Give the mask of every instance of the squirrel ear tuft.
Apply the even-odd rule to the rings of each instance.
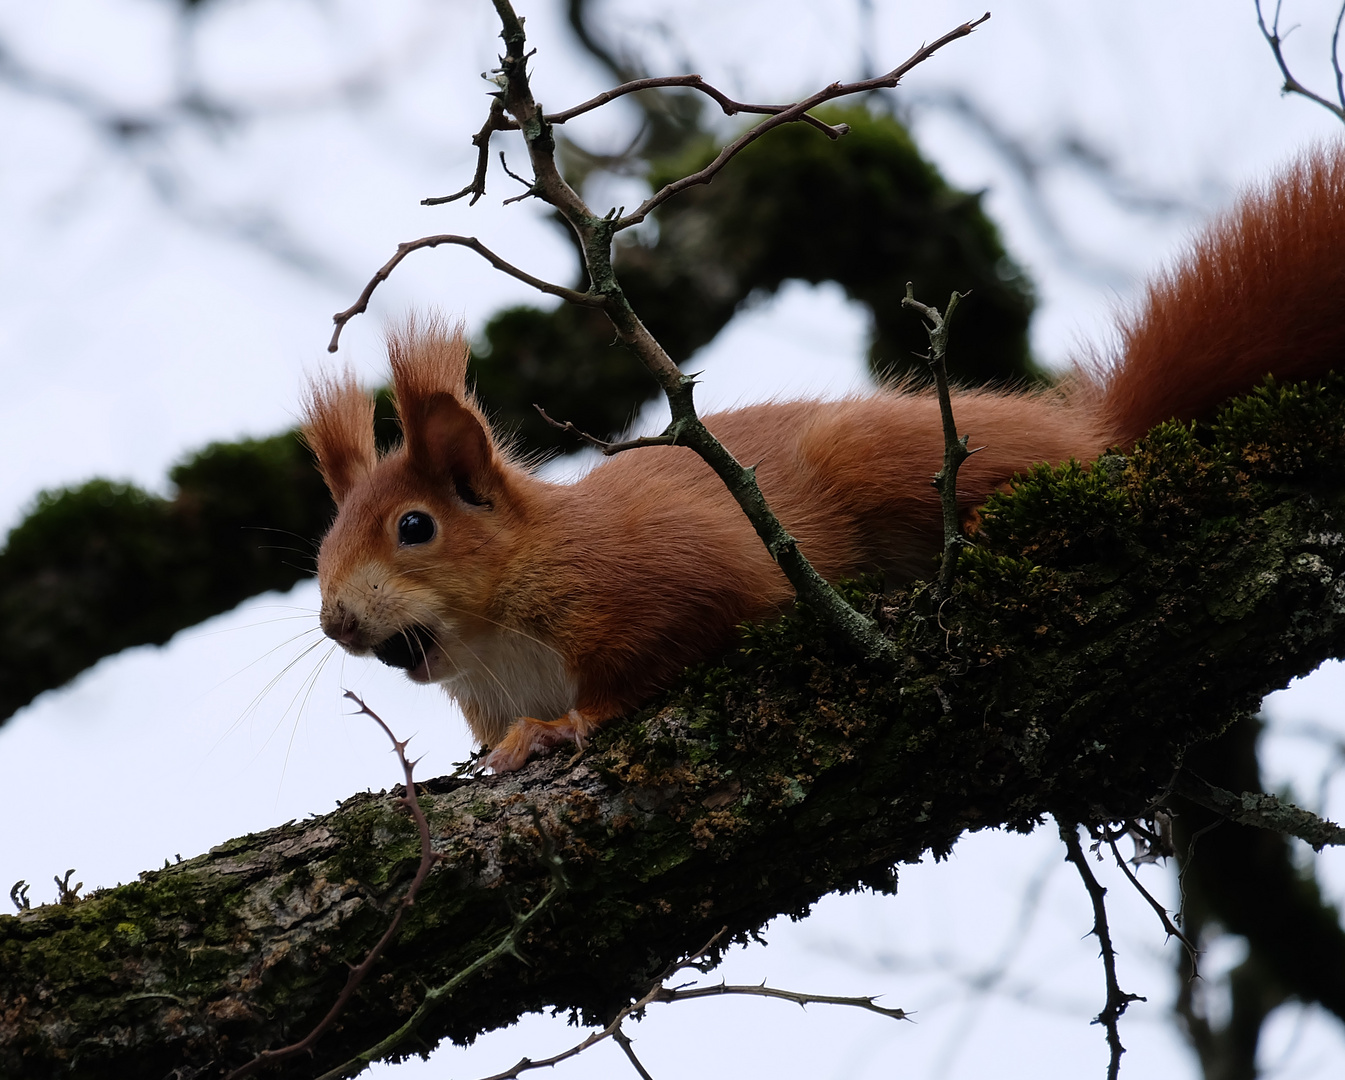
[[[490,490],[501,472],[501,461],[488,424],[465,384],[469,350],[461,325],[450,326],[438,315],[423,318],[409,317],[405,325],[389,334],[388,345],[396,401],[408,456],[413,465],[427,475],[452,479],[460,494],[472,501],[480,501],[480,492]]]
[[[340,504],[357,481],[372,470],[377,460],[373,430],[374,400],[359,387],[352,372],[347,371],[342,377],[315,378],[310,382],[301,433],[316,456],[318,467],[335,501]]]
[[[496,485],[498,466],[491,437],[478,413],[449,393],[436,393],[421,401],[414,419],[403,415],[403,424],[408,456],[413,465],[427,475],[451,479],[460,496],[471,502],[481,502]]]

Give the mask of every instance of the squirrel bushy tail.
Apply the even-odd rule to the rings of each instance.
[[[1224,400],[1248,390],[1268,374],[1285,381],[1318,377],[1331,368],[1345,366],[1345,141],[1311,149],[1277,177],[1245,194],[1239,203],[1206,228],[1174,267],[1153,277],[1138,308],[1120,320],[1116,361],[1081,365],[1080,374],[1110,444],[1129,445],[1162,420],[1207,418]]]

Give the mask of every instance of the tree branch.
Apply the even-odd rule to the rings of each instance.
[[[870,621],[848,606],[812,566],[769,507],[758,486],[753,470],[740,464],[700,421],[693,400],[694,379],[684,375],[640,320],[619,285],[612,264],[612,242],[621,220],[617,209],[598,217],[561,175],[555,160],[556,143],[552,128],[532,94],[527,71],[528,53],[523,25],[508,0],[494,0],[506,47],[499,74],[506,109],[522,131],[535,175],[531,192],[557,210],[573,229],[578,240],[590,284],[588,294],[609,317],[621,341],[629,347],[662,388],[670,405],[671,420],[662,437],[695,450],[720,478],[794,588],[799,599],[816,610],[837,637],[866,659],[894,664],[900,657]]]
[[[497,255],[476,238],[451,234],[441,234],[399,244],[395,255],[372,277],[353,306],[333,316],[334,328],[328,347],[329,352],[337,352],[341,330],[354,317],[366,311],[373,293],[407,255],[415,251],[447,244],[469,248],[485,258],[496,269],[541,291],[580,306],[600,306],[603,300],[599,297],[545,281],[514,266]]]
[[[1345,122],[1345,76],[1342,71],[1339,55],[1339,42],[1342,25],[1345,20],[1345,3],[1341,8],[1337,18],[1332,40],[1332,64],[1336,79],[1339,103],[1335,103],[1310,90],[1298,81],[1291,72],[1282,51],[1283,38],[1280,33],[1279,24],[1282,0],[1277,0],[1274,17],[1271,27],[1267,27],[1261,7],[1261,0],[1255,0],[1258,25],[1271,50],[1284,78],[1282,92],[1298,94],[1324,107],[1339,119]]]
[[[696,73],[678,76],[651,77],[632,80],[602,93],[576,106],[558,113],[545,114],[545,120],[552,124],[561,124],[628,94],[651,89],[673,87],[688,87],[709,96],[719,104],[724,114],[729,116],[745,113],[776,115],[790,109],[793,105],[764,105],[743,103],[732,100]],[[848,134],[849,128],[845,125],[833,126],[805,113],[800,119],[815,127],[834,140]]]
[[[404,915],[411,906],[438,858],[431,847],[429,826],[416,794],[413,774],[414,764],[405,755],[407,741],[398,740],[389,725],[350,690],[343,696],[357,704],[359,713],[373,720],[389,738],[403,770],[405,794],[399,802],[411,815],[416,824],[420,842],[421,858],[415,876],[398,902],[387,928],[360,963],[351,968],[345,985],[323,1018],[302,1039],[281,1048],[263,1051],[246,1064],[228,1074],[225,1080],[241,1080],[276,1062],[308,1052],[339,1018],[360,986],[395,938]]]
[[[444,986],[490,950],[551,891],[558,858],[570,887],[516,935],[528,965],[477,968],[419,1024],[424,1043],[467,1039],[541,1008],[573,1009],[601,1025],[647,990],[654,970],[702,944],[722,926],[739,937],[838,888],[893,888],[893,865],[948,851],[964,830],[1000,826],[1029,829],[1044,815],[1093,823],[1139,818],[1165,790],[1184,752],[1296,675],[1345,650],[1338,582],[1345,580],[1345,466],[1345,379],[1328,392],[1276,387],[1242,403],[1199,439],[1166,427],[1123,460],[1033,473],[1014,495],[993,500],[957,577],[957,603],[946,631],[932,618],[925,584],[874,603],[905,660],[895,675],[834,647],[820,623],[799,617],[750,631],[742,648],[686,678],[684,685],[631,723],[606,726],[579,761],[562,753],[505,776],[418,784],[438,861],[394,943],[303,1067],[294,1059],[290,1075],[321,1075],[387,1038],[423,1005],[427,986]],[[420,861],[420,837],[393,794],[354,796],[333,813],[237,840],[118,888],[0,919],[0,1072],[35,1080],[133,1075],[217,1076],[315,1024],[386,925],[384,898],[399,895]],[[944,632],[957,635],[957,657],[944,649]]]
[[[903,63],[882,76],[851,83],[834,83],[773,115],[747,131],[722,149],[713,161],[703,169],[666,185],[647,199],[634,211],[618,220],[615,230],[620,231],[640,223],[655,209],[682,191],[694,186],[708,183],[740,152],[769,131],[784,124],[801,120],[810,110],[832,100],[882,89],[894,88],[906,74],[948,44],[969,34],[991,17],[989,11],[979,18],[960,25],[930,44],[923,46]]]
[[[964,296],[954,290],[943,313],[916,300],[913,294],[913,284],[908,281],[903,306],[917,311],[924,319],[930,342],[930,351],[926,358],[934,378],[939,403],[944,441],[944,454],[941,470],[933,477],[933,484],[939,492],[943,521],[943,549],[938,588],[945,597],[951,592],[959,550],[966,542],[963,535],[957,497],[957,474],[961,465],[974,451],[968,450],[968,435],[958,436],[952,411],[946,357],[950,323],[957,304]]]
[[[477,164],[472,181],[459,191],[448,196],[424,198],[420,205],[431,206],[451,203],[468,195],[472,196],[468,205],[472,205],[485,194],[491,136],[495,131],[516,130],[517,126],[505,116],[503,102],[499,96],[494,96],[487,119],[480,130],[471,140],[478,150]]]
[[[1132,886],[1157,914],[1164,930],[1169,936],[1177,939],[1186,951],[1192,980],[1199,977],[1198,964],[1198,949],[1192,940],[1174,923],[1167,910],[1140,882],[1118,849],[1115,837],[1108,833],[1106,840],[1117,864]]]
[[[1094,924],[1091,932],[1098,938],[1106,978],[1107,990],[1106,1003],[1093,1022],[1105,1026],[1110,1055],[1107,1076],[1109,1080],[1118,1080],[1120,1060],[1125,1051],[1119,1036],[1119,1021],[1131,1001],[1146,1000],[1138,995],[1122,991],[1117,980],[1114,949],[1111,940],[1105,906],[1106,889],[1100,885],[1088,864],[1078,838],[1078,828],[1076,824],[1058,821],[1059,833],[1067,848],[1067,860],[1075,866],[1089,895],[1094,910]]]
[[[1320,851],[1323,847],[1345,845],[1345,828],[1282,800],[1275,795],[1259,792],[1234,793],[1213,785],[1188,771],[1182,771],[1174,782],[1173,791],[1231,821],[1296,837]]]

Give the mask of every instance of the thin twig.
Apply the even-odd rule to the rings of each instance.
[[[935,380],[944,437],[944,455],[941,469],[931,481],[940,494],[944,532],[943,554],[939,578],[939,593],[946,599],[952,588],[959,549],[967,543],[962,533],[957,497],[957,474],[961,464],[974,452],[968,449],[969,435],[958,436],[952,410],[946,363],[946,354],[951,320],[958,303],[966,294],[952,293],[944,313],[914,299],[912,283],[908,282],[901,306],[915,310],[923,316],[931,347],[927,360]]]
[[[583,431],[570,421],[558,421],[548,415],[541,405],[534,404],[534,407],[546,423],[558,430],[574,435],[586,444],[598,449],[607,457],[627,450],[652,446],[676,445],[676,435],[668,433],[652,436],[644,436],[634,439],[616,442],[602,440]]]
[[[1117,981],[1114,949],[1111,941],[1104,900],[1106,892],[1094,876],[1080,845],[1076,824],[1058,821],[1059,833],[1067,848],[1067,861],[1074,864],[1089,894],[1094,913],[1093,934],[1099,939],[1107,986],[1106,1005],[1092,1022],[1104,1025],[1110,1052],[1107,1080],[1117,1080],[1121,1057],[1126,1051],[1119,1038],[1119,1020],[1131,1002],[1147,1000],[1140,996],[1122,991]]]
[[[653,1000],[670,1003],[684,1000],[731,995],[766,997],[794,1002],[802,1007],[811,1004],[830,1004],[858,1008],[894,1019],[910,1019],[908,1012],[900,1008],[890,1008],[878,1005],[875,996],[843,996],[821,995],[777,989],[764,984],[728,985],[722,983],[714,986],[667,990]]]
[[[316,1080],[338,1080],[355,1075],[368,1065],[397,1051],[418,1029],[423,1020],[473,976],[507,953],[518,957],[517,943],[520,936],[527,927],[564,889],[563,883],[556,883],[533,907],[526,915],[519,917],[498,944],[456,974],[446,982],[427,991],[420,1004],[408,1020],[397,1029],[372,1047],[319,1076]]]
[[[1345,18],[1345,4],[1343,4],[1337,19],[1332,41],[1332,62],[1341,103],[1334,103],[1310,90],[1298,81],[1290,71],[1282,51],[1283,38],[1280,33],[1279,24],[1282,3],[1277,0],[1272,26],[1267,27],[1262,11],[1261,0],[1254,0],[1258,25],[1271,50],[1284,78],[1282,92],[1298,94],[1324,107],[1338,118],[1345,122],[1345,78],[1342,74],[1338,48],[1342,22]]]
[[[724,147],[712,162],[703,169],[666,185],[643,202],[636,210],[616,221],[616,230],[620,231],[640,223],[656,208],[680,192],[694,186],[710,183],[729,161],[749,145],[771,130],[784,124],[798,121],[812,109],[830,100],[896,86],[907,73],[948,44],[969,34],[991,17],[988,12],[979,18],[960,25],[930,44],[923,46],[902,64],[882,76],[852,83],[834,83],[761,122]]]
[[[395,937],[404,914],[413,904],[418,892],[438,858],[433,851],[428,821],[418,801],[413,776],[414,763],[406,758],[405,750],[409,740],[398,740],[388,724],[364,703],[354,692],[347,690],[344,696],[356,704],[360,713],[373,719],[391,740],[404,773],[405,794],[396,802],[408,809],[416,823],[420,838],[421,856],[417,872],[399,902],[389,925],[361,963],[350,970],[344,987],[327,1013],[302,1040],[281,1048],[261,1052],[249,1062],[229,1074],[224,1080],[239,1080],[270,1064],[308,1051],[339,1017],[353,995]]]
[[[1332,65],[1335,76],[1338,99],[1343,106],[1345,106],[1345,73],[1342,69],[1339,46],[1342,27],[1345,22],[1345,3],[1343,3],[1338,14],[1332,37]]]
[[[599,94],[587,101],[561,112],[545,114],[545,121],[554,124],[561,124],[628,94],[650,89],[670,87],[685,87],[704,93],[719,104],[725,115],[733,116],[741,113],[774,115],[789,109],[793,105],[764,105],[743,103],[732,100],[697,74],[688,74],[679,76],[649,77],[630,81]],[[806,113],[800,119],[811,124],[835,140],[849,133],[848,125],[830,125]]]
[[[497,95],[492,101],[487,120],[481,129],[471,140],[478,150],[478,160],[472,181],[461,190],[448,196],[421,199],[421,205],[430,206],[450,203],[470,194],[471,198],[468,205],[472,205],[485,194],[491,135],[496,131],[516,129],[516,125],[505,117],[503,102]]]
[[[618,1025],[612,1033],[612,1037],[618,1044],[642,1080],[654,1080],[651,1075],[636,1056],[630,1039]]]
[[[1270,794],[1259,792],[1245,792],[1238,794],[1216,786],[1184,770],[1174,779],[1173,791],[1237,824],[1261,828],[1293,836],[1307,843],[1319,852],[1323,847],[1345,845],[1345,828]]]
[[[653,1079],[637,1058],[621,1026],[632,1015],[640,1017],[650,1004],[674,1002],[714,996],[739,995],[767,997],[793,1001],[801,1006],[816,1003],[856,1007],[895,1019],[910,1019],[909,1014],[903,1009],[891,1009],[877,1005],[874,997],[843,997],[792,992],[761,985],[732,986],[723,984],[707,987],[667,987],[666,983],[682,970],[693,968],[703,973],[711,967],[705,958],[728,931],[725,926],[698,950],[668,965],[649,985],[642,995],[619,1010],[606,1027],[591,1033],[579,1042],[563,1051],[544,1059],[521,1058],[513,1067],[481,1080],[516,1080],[524,1072],[553,1066],[578,1055],[609,1037],[617,1042],[643,1080]]]
[[[369,281],[353,306],[333,316],[335,326],[328,348],[329,353],[337,351],[342,330],[351,319],[365,311],[374,292],[406,256],[415,251],[447,244],[466,247],[478,253],[497,269],[541,291],[580,306],[599,307],[603,302],[602,298],[545,281],[514,266],[501,258],[474,237],[451,234],[441,234],[399,244],[396,253]]]
[[[649,986],[645,993],[637,1000],[622,1008],[605,1028],[592,1032],[577,1044],[553,1056],[543,1059],[521,1058],[512,1068],[482,1079],[487,1080],[515,1080],[523,1072],[541,1068],[548,1068],[578,1055],[597,1043],[614,1036],[623,1021],[633,1014],[641,1011],[654,1000],[657,993],[662,990],[665,982],[680,971],[692,966],[702,971],[701,961],[727,932],[727,927],[723,927],[697,951],[668,965]]]
[[[1145,889],[1120,852],[1114,839],[1109,833],[1106,840],[1118,865],[1133,886],[1157,914],[1167,934],[1180,942],[1186,951],[1191,969],[1191,978],[1198,978],[1198,950],[1195,945],[1181,929],[1177,927],[1162,904]]]

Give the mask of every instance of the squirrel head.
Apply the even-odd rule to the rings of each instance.
[[[337,517],[319,549],[318,574],[322,594],[321,623],[325,633],[355,655],[372,655],[406,670],[415,681],[447,681],[455,674],[454,654],[477,623],[487,623],[491,594],[527,509],[520,491],[528,476],[498,443],[465,381],[469,350],[461,328],[435,317],[408,321],[388,336],[396,408],[403,433],[403,444],[380,457],[373,441],[373,401],[348,374],[311,383],[302,430],[337,505]]]

